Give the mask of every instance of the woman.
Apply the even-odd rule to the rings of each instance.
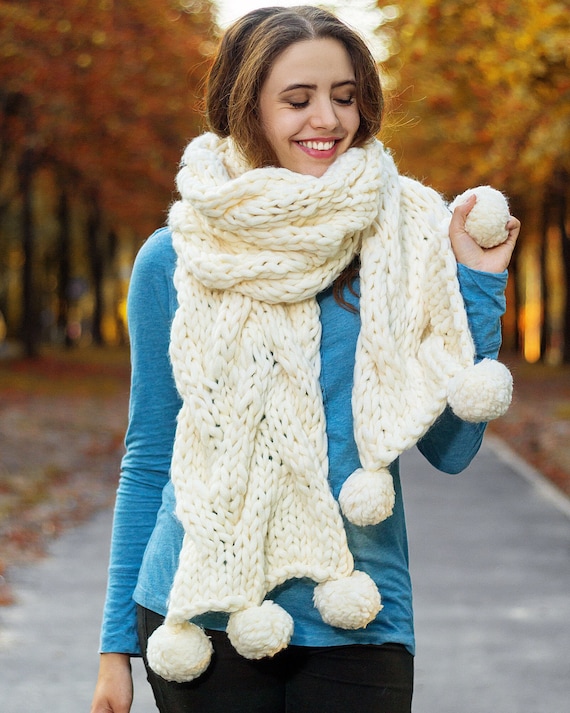
[[[430,463],[450,474],[465,469],[481,444],[485,419],[504,411],[507,387],[497,363],[507,266],[519,231],[519,221],[508,218],[505,243],[484,251],[464,229],[474,198],[450,212],[435,192],[397,174],[391,158],[374,136],[380,128],[382,95],[375,63],[360,38],[327,11],[304,6],[291,9],[266,8],[249,13],[226,32],[208,82],[207,115],[211,131],[188,145],[177,180],[181,198],[171,209],[168,227],[152,235],[137,257],[128,301],[132,353],[132,390],[127,445],[117,497],[99,676],[91,713],[128,711],[132,700],[129,657],[143,654],[159,710],[168,713],[183,711],[349,711],[357,699],[359,710],[398,713],[411,710],[414,640],[405,526],[397,456],[416,442]],[[473,372],[477,399],[464,399],[464,387]]]

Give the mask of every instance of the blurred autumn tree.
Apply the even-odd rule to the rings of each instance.
[[[133,247],[164,221],[165,212],[172,197],[175,171],[184,143],[199,131],[198,99],[212,46],[213,13],[209,2],[194,0],[61,0],[54,4],[39,0],[0,0],[0,245],[1,263],[0,312],[5,311],[9,331],[20,331],[29,354],[34,353],[49,310],[55,312],[54,320],[68,338],[72,304],[88,293],[91,307],[91,329],[94,340],[103,341],[106,293],[118,283],[116,255],[127,239]]]
[[[385,27],[391,55],[384,67],[394,88],[391,112],[401,126],[387,137],[403,170],[427,181],[450,197],[473,185],[489,183],[509,194],[512,212],[523,220],[523,231],[513,267],[516,289],[511,296],[516,312],[506,315],[506,346],[519,345],[530,362],[542,357],[570,362],[570,246],[567,227],[570,166],[570,13],[567,2],[544,0],[399,0],[397,17]]]

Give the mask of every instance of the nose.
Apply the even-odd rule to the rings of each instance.
[[[323,98],[313,104],[314,110],[311,119],[311,124],[314,129],[326,129],[331,130],[337,128],[339,123],[338,117],[336,113],[335,106],[329,97]]]

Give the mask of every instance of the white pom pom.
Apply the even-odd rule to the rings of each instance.
[[[330,625],[344,629],[357,629],[366,627],[376,616],[382,607],[380,594],[373,580],[365,573],[361,571],[354,571],[349,577],[337,580],[332,580],[321,583],[314,589],[314,602],[324,622]]]
[[[505,196],[499,191],[489,186],[480,186],[468,190],[456,197],[449,207],[452,212],[460,204],[464,202],[474,193],[477,197],[477,201],[467,217],[465,223],[465,229],[482,248],[490,248],[500,244],[506,240],[508,236],[506,225],[510,217],[509,207]]]
[[[473,422],[485,422],[502,416],[507,410],[511,402],[513,385],[512,377],[507,367],[498,361],[490,359],[485,359],[479,363],[463,370],[450,380],[448,387],[448,403],[456,415],[463,420]]]
[[[293,633],[293,620],[287,612],[274,602],[267,600],[258,607],[253,607],[232,613],[229,618],[227,629],[228,636],[230,641],[239,654],[248,659],[258,659],[272,656],[287,646]]]
[[[395,501],[395,493],[391,474],[386,467],[377,471],[368,471],[361,468],[353,472],[342,486],[339,496],[339,503],[346,518],[355,525],[362,526],[377,524],[388,518],[392,514]]]
[[[209,665],[213,649],[210,640],[201,628],[189,622],[178,624],[164,624],[156,629],[149,638],[147,650],[147,659],[152,670],[164,679],[181,683],[191,681],[203,673]]]

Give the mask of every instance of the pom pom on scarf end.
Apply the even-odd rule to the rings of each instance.
[[[505,365],[493,359],[486,359],[461,371],[451,379],[448,388],[448,402],[454,413],[463,420],[476,423],[489,421],[504,415],[509,408],[512,398],[513,382],[511,373]]]

